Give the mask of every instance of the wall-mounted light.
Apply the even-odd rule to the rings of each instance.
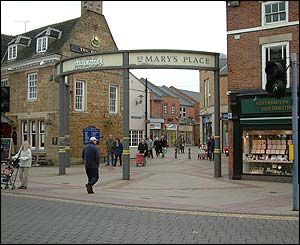
[[[144,95],[143,97],[143,95],[138,95],[136,99],[136,105],[141,104],[143,100]]]

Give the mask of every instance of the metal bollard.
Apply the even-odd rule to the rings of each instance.
[[[188,159],[191,159],[191,151],[189,147],[188,152]]]
[[[175,149],[175,159],[177,159],[177,146]]]

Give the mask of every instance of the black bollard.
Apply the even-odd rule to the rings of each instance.
[[[175,148],[175,159],[177,159],[177,148]]]
[[[189,147],[188,152],[188,159],[191,159],[191,151]]]

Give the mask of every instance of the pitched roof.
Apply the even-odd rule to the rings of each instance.
[[[179,103],[180,105],[192,107],[193,106],[193,102],[190,100],[184,97],[178,93],[177,93],[173,90],[169,88],[164,85],[160,87],[158,88],[160,88],[166,93],[170,95],[171,96],[180,98],[179,99]]]
[[[200,93],[198,92],[186,90],[179,89],[179,90],[188,96],[192,98],[198,102],[200,101]]]
[[[1,61],[4,56],[6,51],[7,51],[8,45],[8,44],[14,37],[9,35],[1,34]]]
[[[21,49],[18,49],[17,54],[17,58],[13,61],[18,61],[37,57],[44,56],[55,53],[58,53],[65,42],[68,38],[74,26],[79,19],[80,18],[78,18],[70,20],[50,25],[45,26],[31,31],[14,36],[12,39],[8,40],[8,38],[4,39],[6,35],[1,34],[1,55],[2,53],[2,43],[7,46],[5,52],[7,49],[8,43],[13,39],[17,38],[18,36],[22,36],[31,38],[31,41],[29,46]],[[58,30],[62,32],[61,38],[56,40],[53,42],[49,42],[48,44],[48,48],[45,52],[36,54],[36,36],[48,28],[49,27],[50,27]],[[6,60],[8,59],[4,59],[2,63],[2,64],[9,63],[11,63]]]

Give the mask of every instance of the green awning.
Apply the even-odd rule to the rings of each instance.
[[[281,125],[292,124],[292,117],[262,117],[260,118],[240,118],[240,123],[243,125]]]

